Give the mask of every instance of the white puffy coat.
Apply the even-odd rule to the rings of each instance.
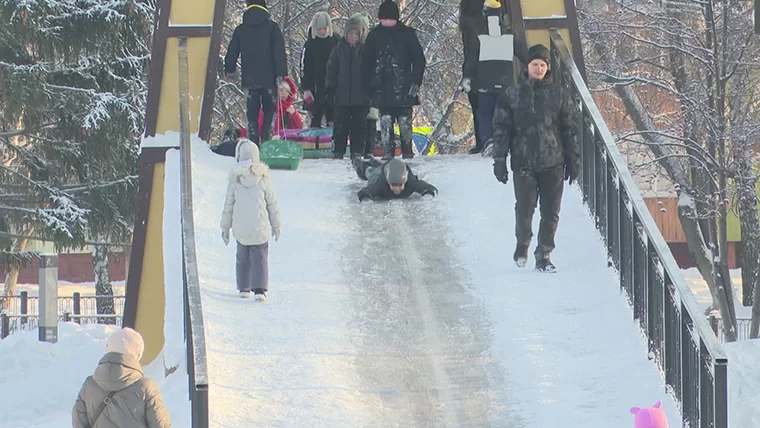
[[[273,229],[278,230],[282,227],[279,206],[270,177],[269,169],[265,164],[258,162],[258,150],[255,150],[253,164],[246,166],[239,166],[232,170],[229,179],[221,222],[221,229],[226,230],[231,227],[234,238],[243,245],[260,245],[268,242]]]

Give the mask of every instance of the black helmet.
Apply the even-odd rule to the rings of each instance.
[[[404,185],[407,181],[407,168],[405,163],[399,159],[393,158],[388,163],[386,167],[386,178],[387,182],[391,185]]]

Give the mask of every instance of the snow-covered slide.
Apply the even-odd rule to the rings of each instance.
[[[660,399],[672,422],[680,419],[676,405],[667,395],[657,369],[647,358],[647,346],[634,322],[615,273],[607,267],[606,253],[576,187],[566,189],[554,256],[558,274],[535,273],[531,266],[520,269],[510,260],[514,245],[514,203],[512,186],[499,184],[492,175],[490,161],[480,157],[441,156],[412,160],[415,172],[438,187],[441,195],[433,201],[414,199],[389,203],[359,204],[355,195],[361,184],[346,161],[305,160],[297,171],[272,171],[284,223],[282,240],[270,244],[270,294],[265,304],[238,298],[235,288],[235,246],[223,246],[219,226],[227,175],[234,161],[211,154],[204,146],[195,145],[193,174],[197,247],[207,339],[211,425],[215,427],[269,426],[308,427],[402,426],[407,427],[618,427],[631,425],[630,406],[648,406]]]

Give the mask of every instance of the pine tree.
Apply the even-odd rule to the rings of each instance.
[[[146,74],[149,58],[154,2],[148,0],[7,0],[0,4],[0,81],[5,82],[0,89],[0,153],[3,163],[0,179],[0,256],[9,261],[19,259],[26,238],[52,241],[58,249],[81,248],[88,242],[125,244],[129,241],[134,217],[139,135],[142,131],[147,89]],[[95,245],[96,295],[113,295],[107,272],[107,245]],[[98,313],[113,313],[113,299],[99,299]],[[6,281],[6,294],[13,292],[13,281]]]

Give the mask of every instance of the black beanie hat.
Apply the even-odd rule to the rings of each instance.
[[[382,4],[379,6],[378,15],[378,19],[387,19],[400,20],[400,13],[398,5],[392,0],[384,0]]]
[[[257,5],[265,8],[267,7],[266,0],[246,0],[247,6]]]
[[[526,61],[526,66],[535,59],[539,59],[544,61],[548,66],[550,63],[550,52],[545,46],[541,44],[537,44],[530,47],[528,50]]]

